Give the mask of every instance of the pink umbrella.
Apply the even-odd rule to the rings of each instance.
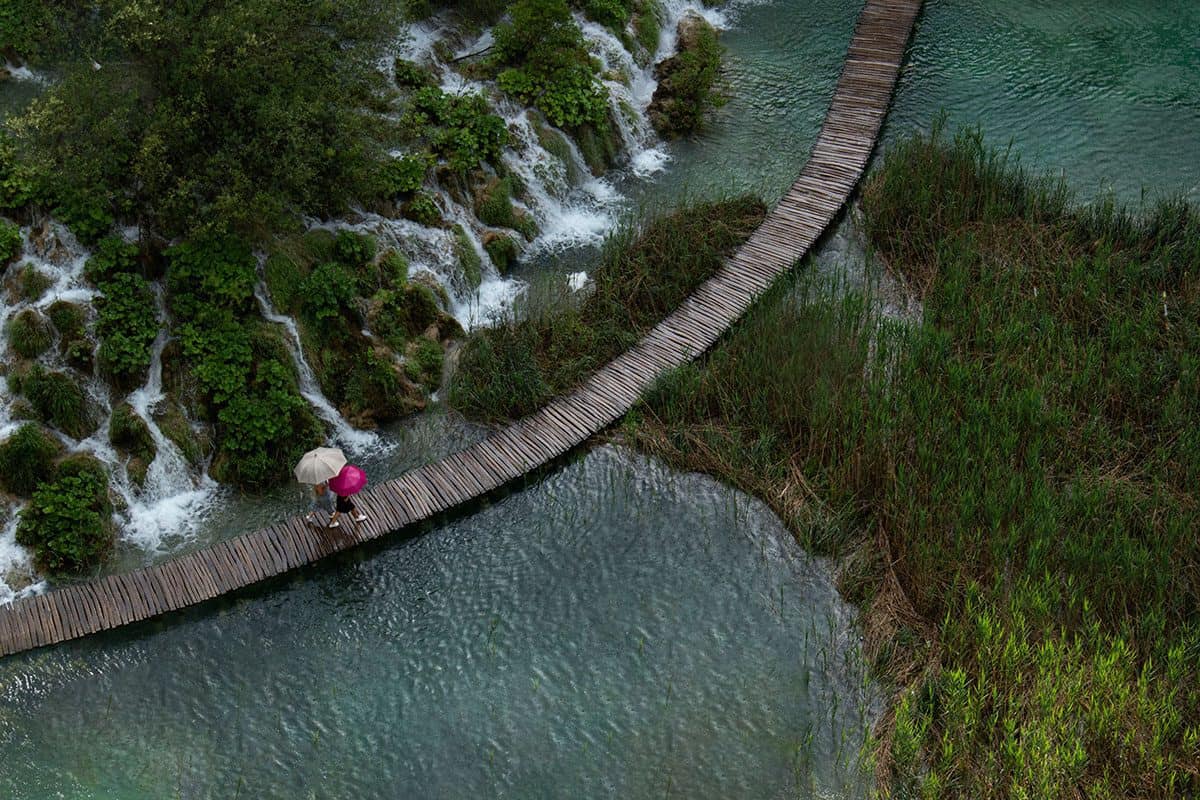
[[[359,493],[367,484],[367,477],[364,471],[357,466],[350,464],[345,464],[337,475],[328,481],[329,488],[336,494],[344,497]]]

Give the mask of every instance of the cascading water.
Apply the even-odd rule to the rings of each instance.
[[[298,328],[291,317],[278,313],[271,302],[264,285],[260,281],[254,292],[264,318],[273,323],[283,326],[287,333],[287,344],[297,372],[300,393],[313,407],[319,417],[327,423],[333,431],[331,444],[340,445],[352,453],[360,454],[380,449],[386,445],[376,433],[357,429],[350,425],[324,395],[303,352]]]
[[[130,394],[126,401],[146,425],[156,448],[156,454],[149,466],[142,486],[126,497],[127,516],[121,537],[151,551],[162,549],[172,539],[186,535],[193,530],[218,498],[220,487],[205,471],[195,473],[178,446],[165,435],[155,420],[154,409],[164,398],[162,387],[162,355],[169,338],[169,325],[161,288],[156,288],[155,297],[160,327],[152,349],[152,359],[146,384]]]

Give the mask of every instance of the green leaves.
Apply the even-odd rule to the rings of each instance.
[[[128,388],[138,384],[143,378],[150,364],[152,345],[158,333],[159,325],[155,315],[153,294],[147,281],[136,273],[117,273],[99,283],[102,295],[94,301],[99,314],[96,329],[100,339],[98,354],[100,368],[121,387]]]
[[[64,474],[52,483],[44,484],[36,490],[30,503],[21,513],[15,539],[21,544],[34,549],[38,565],[52,573],[78,574],[95,568],[111,552],[113,540],[112,510],[108,495],[107,477],[99,466],[90,464],[77,469],[63,469]]]
[[[486,100],[479,94],[448,95],[436,87],[426,87],[417,90],[412,97],[406,120],[418,136],[426,140],[434,153],[443,158],[456,170],[463,171],[475,168],[482,162],[498,163],[500,152],[508,141],[508,132],[503,120],[490,112]]]

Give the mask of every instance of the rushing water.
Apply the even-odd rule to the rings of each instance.
[[[97,637],[0,662],[0,796],[11,798],[247,797],[252,798],[552,797],[691,798],[858,795],[858,747],[878,705],[864,681],[851,624],[852,610],[839,597],[823,564],[807,556],[765,506],[702,476],[674,474],[653,462],[606,446],[530,488],[418,538],[324,566],[208,611]]]

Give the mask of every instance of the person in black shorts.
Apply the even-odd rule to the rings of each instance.
[[[341,526],[338,517],[342,514],[349,514],[351,518],[354,522],[362,522],[367,519],[366,515],[357,511],[351,496],[336,495],[335,509],[329,520],[328,527],[334,528]]]

